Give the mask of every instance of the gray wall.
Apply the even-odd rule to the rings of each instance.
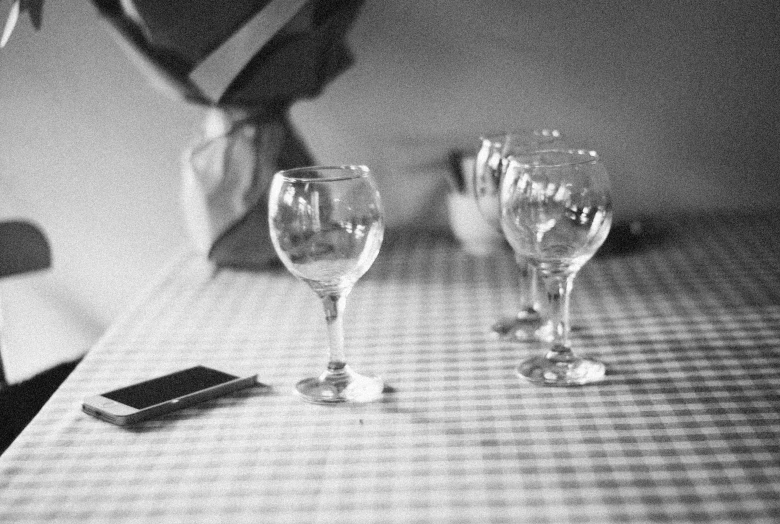
[[[395,179],[407,158],[418,159],[420,144],[408,145],[411,139],[424,137],[433,149],[457,137],[473,137],[484,131],[520,127],[557,126],[600,150],[612,174],[617,214],[660,213],[684,209],[776,207],[780,188],[780,3],[773,0],[692,1],[624,0],[502,0],[478,2],[396,0],[392,2],[370,1],[352,34],[359,63],[318,101],[299,108],[299,120],[313,142],[329,159],[375,157],[374,169],[395,171],[386,176],[388,192],[406,183]],[[387,150],[390,140],[402,145]]]

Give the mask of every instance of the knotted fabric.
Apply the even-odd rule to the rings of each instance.
[[[183,188],[182,193],[183,207],[187,226],[195,248],[206,255],[219,266],[249,269],[262,269],[277,260],[268,230],[268,191],[272,176],[278,170],[312,163],[306,148],[295,134],[286,113],[267,114],[263,112],[243,109],[210,109],[206,115],[200,135],[185,152],[182,161]]]

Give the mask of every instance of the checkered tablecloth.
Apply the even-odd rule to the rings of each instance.
[[[575,347],[608,363],[606,382],[581,388],[546,388],[523,383],[513,372],[520,359],[539,350],[534,344],[496,342],[487,329],[494,319],[517,308],[516,270],[509,253],[473,259],[445,235],[422,233],[390,234],[376,263],[347,299],[347,358],[356,370],[379,373],[389,386],[383,402],[353,406],[320,406],[303,403],[290,393],[297,379],[316,374],[325,366],[325,325],[316,295],[282,270],[264,273],[217,271],[200,259],[183,255],[112,327],[0,461],[0,523],[45,522],[408,523],[465,522],[780,522],[780,331],[780,219],[763,215],[750,217],[682,217],[668,220],[666,234],[630,253],[598,256],[586,265],[575,282],[572,309]],[[90,417],[79,410],[83,397],[200,363],[240,374],[256,373],[273,391],[247,390],[125,430]]]

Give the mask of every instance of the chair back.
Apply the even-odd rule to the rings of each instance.
[[[45,234],[39,227],[27,221],[20,220],[0,221],[0,278],[47,269],[51,266],[51,249]],[[2,361],[3,333],[2,306],[0,302],[0,392],[8,386]]]

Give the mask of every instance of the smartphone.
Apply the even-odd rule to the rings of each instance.
[[[197,366],[84,399],[82,406],[83,412],[117,425],[129,425],[180,409],[244,388],[258,385],[257,376],[240,377],[203,366]]]

